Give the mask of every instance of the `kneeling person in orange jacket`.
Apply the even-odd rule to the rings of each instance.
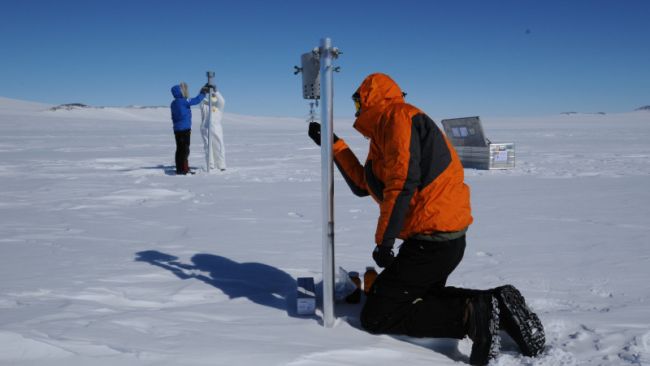
[[[470,364],[485,364],[499,353],[499,325],[508,331],[526,355],[537,355],[544,347],[543,328],[536,315],[530,311],[519,291],[509,285],[485,291],[446,287],[447,278],[460,262],[466,246],[465,233],[472,222],[469,187],[465,184],[463,167],[453,147],[437,126],[424,112],[405,102],[402,89],[386,74],[372,74],[365,79],[353,96],[357,112],[354,127],[371,142],[364,167],[344,141],[334,134],[333,152],[336,165],[355,195],[370,196],[381,206],[375,234],[376,246],[371,254],[379,267],[385,268],[374,282],[361,314],[363,328],[373,333],[401,334],[418,337],[471,338],[473,342]],[[320,124],[311,122],[308,135],[320,146]],[[396,257],[392,250],[397,238],[404,240]]]

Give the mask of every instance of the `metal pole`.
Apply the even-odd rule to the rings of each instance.
[[[322,237],[323,255],[322,259],[323,273],[323,321],[325,327],[332,327],[334,323],[334,245],[333,176],[332,142],[333,138],[333,83],[332,66],[333,54],[330,38],[322,38],[320,48],[321,127],[321,162],[322,172],[321,176],[322,210]]]
[[[211,138],[211,126],[212,104],[212,91],[213,90],[209,89],[208,96],[208,104],[209,108],[208,115],[207,129],[208,133],[208,150],[206,156],[206,161],[207,167],[206,169],[209,174],[210,170],[210,158],[212,157]],[[215,73],[211,71],[207,71],[208,83],[209,85],[213,85],[213,80]]]

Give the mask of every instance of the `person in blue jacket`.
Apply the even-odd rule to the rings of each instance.
[[[191,106],[198,104],[204,99],[210,88],[207,84],[201,88],[199,95],[189,100],[188,85],[184,82],[181,83],[172,87],[171,92],[174,98],[170,106],[176,145],[175,159],[176,173],[184,175],[190,172],[188,159],[190,151],[191,132],[192,122]]]

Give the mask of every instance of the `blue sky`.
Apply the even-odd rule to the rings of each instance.
[[[292,75],[293,66],[299,64],[300,55],[318,45],[321,38],[327,36],[344,52],[336,63],[342,71],[335,75],[335,115],[348,118],[354,114],[350,96],[367,74],[382,71],[392,76],[408,94],[407,101],[440,118],[474,115],[504,116],[554,114],[567,111],[590,112],[625,112],[650,103],[650,1],[637,0],[541,1],[524,0],[476,1],[246,1],[151,1],[147,0],[75,1],[0,1],[0,96],[55,104],[77,102],[95,105],[168,105],[171,100],[170,86],[185,80],[195,92],[205,81],[205,70],[215,70],[218,85],[227,100],[226,111],[240,114],[278,116],[304,116],[308,105],[301,97],[300,77]]]

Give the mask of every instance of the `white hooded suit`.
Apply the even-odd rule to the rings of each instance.
[[[202,118],[201,129],[202,138],[203,138],[207,164],[209,164],[210,169],[217,168],[221,170],[226,169],[225,154],[225,146],[223,138],[223,129],[222,124],[223,110],[225,106],[225,100],[219,91],[213,92],[201,102],[201,114]],[[212,110],[210,114],[209,102],[208,98],[212,98]],[[210,145],[208,142],[208,136],[210,136]],[[211,119],[209,124],[208,122],[209,115]],[[208,131],[208,124],[210,127],[210,131]]]

